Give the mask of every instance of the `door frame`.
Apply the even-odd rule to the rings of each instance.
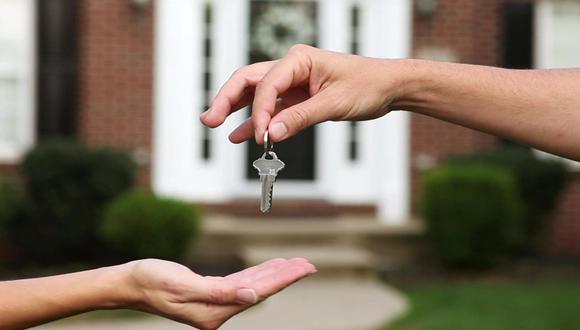
[[[222,202],[241,197],[258,197],[258,180],[248,181],[245,174],[247,158],[245,147],[229,143],[226,135],[245,119],[242,111],[233,115],[219,128],[210,131],[213,158],[206,160],[200,159],[202,129],[198,119],[199,109],[203,107],[201,91],[202,61],[196,61],[202,54],[203,36],[201,32],[203,1],[165,0],[156,2],[155,90],[153,174],[153,188],[159,193],[198,202]],[[372,203],[378,205],[379,217],[386,222],[399,223],[407,219],[409,214],[409,115],[398,111],[381,120],[361,123],[361,161],[354,164],[344,160],[348,156],[347,139],[348,123],[325,123],[318,126],[316,132],[315,182],[311,183],[295,182],[281,182],[276,184],[276,195],[281,198],[323,198],[336,203]],[[361,55],[388,58],[401,58],[410,56],[412,0],[319,0],[319,47],[342,52],[349,52],[348,34],[348,7],[357,2],[361,7]],[[216,91],[236,69],[246,64],[248,51],[249,0],[213,0],[213,25],[212,91]]]
[[[24,29],[21,32],[23,37],[21,45],[24,53],[19,61],[18,66],[15,70],[16,78],[19,82],[18,95],[18,103],[20,107],[17,115],[17,140],[13,143],[5,143],[0,140],[0,162],[4,164],[14,164],[19,162],[24,153],[33,144],[35,139],[36,103],[36,36],[36,1],[32,0],[18,0],[19,5],[22,5],[26,12],[23,24]]]

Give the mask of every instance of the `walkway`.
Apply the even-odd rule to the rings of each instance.
[[[220,329],[225,330],[374,330],[401,315],[407,308],[406,300],[395,290],[374,279],[367,279],[363,280],[322,278],[313,277],[299,283],[229,321]],[[61,323],[35,328],[40,330],[170,330],[191,329],[190,327],[157,318],[149,318],[133,321],[92,321],[88,323]]]

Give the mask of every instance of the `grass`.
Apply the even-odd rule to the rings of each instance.
[[[569,329],[576,327],[580,324],[580,282],[567,282],[509,283],[486,283],[440,284],[425,286],[417,286],[406,291],[411,303],[410,312],[391,326],[384,328],[384,330],[451,330],[460,329],[481,330],[486,329],[501,330],[524,329],[528,330]]]

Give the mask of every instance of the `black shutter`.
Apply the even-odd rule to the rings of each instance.
[[[72,136],[75,132],[75,115],[77,103],[76,79],[77,61],[77,37],[78,31],[76,22],[77,18],[77,0],[37,0],[37,130],[39,140],[55,137]]]
[[[503,27],[502,32],[503,36],[502,45],[503,50],[502,59],[502,66],[506,68],[515,69],[529,69],[533,67],[534,36],[533,23],[533,3],[509,3],[504,5],[503,10]],[[520,144],[506,139],[498,139],[499,144],[505,146],[520,146]]]
[[[503,66],[507,68],[520,69],[527,69],[532,68],[533,64],[533,4],[529,3],[510,3],[503,6]]]

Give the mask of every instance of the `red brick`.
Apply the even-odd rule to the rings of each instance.
[[[79,112],[78,125],[80,138],[90,145],[101,146],[110,146],[132,150],[140,150],[150,154],[152,149],[153,68],[153,19],[152,6],[144,13],[134,13],[127,1],[107,0],[80,2],[79,27],[80,31],[79,62]],[[142,166],[140,181],[142,185],[148,185],[150,181],[150,165]]]

